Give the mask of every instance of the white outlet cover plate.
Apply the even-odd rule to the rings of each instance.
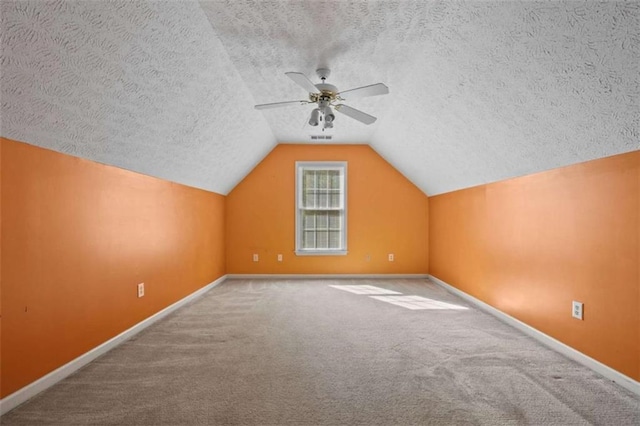
[[[573,301],[572,304],[572,316],[575,318],[582,320],[583,318],[583,303],[577,301]]]
[[[138,298],[139,298],[143,297],[145,292],[144,287],[144,283],[139,283],[137,286],[138,294]]]

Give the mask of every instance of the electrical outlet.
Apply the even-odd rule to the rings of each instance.
[[[257,254],[253,254],[253,262],[258,262],[259,260],[259,255]]]
[[[392,253],[388,254],[388,260],[389,262],[393,262],[394,260],[394,255],[395,254]]]
[[[370,254],[367,254],[365,257],[365,261],[368,262],[372,261],[371,260],[371,258]]]
[[[145,295],[144,283],[139,283],[137,286],[137,293],[139,299]]]
[[[277,260],[278,262],[282,262],[283,260],[283,256],[282,254],[278,254],[277,256]]]
[[[583,320],[583,303],[577,301],[573,301],[572,304],[572,316],[577,319]]]

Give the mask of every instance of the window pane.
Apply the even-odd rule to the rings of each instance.
[[[333,189],[339,189],[340,187],[340,172],[338,171],[331,171],[330,174],[331,179],[330,183],[330,187]]]
[[[318,231],[316,234],[316,248],[321,249],[325,249],[329,248],[328,241],[328,232],[326,231]]]
[[[341,244],[341,240],[340,236],[341,232],[339,231],[330,231],[329,234],[329,248],[340,248]]]
[[[316,229],[320,230],[321,229],[327,229],[328,227],[328,216],[327,212],[318,212],[316,216],[317,220],[316,225]]]
[[[304,190],[302,192],[302,206],[309,208],[313,208],[316,206],[315,183],[316,185],[316,172],[312,170],[305,170],[303,173],[303,186]]]
[[[329,207],[328,200],[328,194],[324,191],[318,194],[318,203],[317,207],[321,208],[325,208]]]
[[[334,208],[340,208],[340,202],[341,194],[338,192],[334,192],[330,194],[330,202],[329,207]]]
[[[334,230],[338,229],[339,231],[340,227],[340,212],[336,211],[332,212],[330,212],[329,217],[329,228]]]
[[[303,226],[305,230],[315,228],[315,214],[312,212],[306,211],[304,212],[303,213]]]
[[[313,208],[317,207],[317,197],[316,190],[309,190],[303,193],[303,206],[306,208]]]
[[[305,231],[303,235],[303,248],[307,249],[311,249],[316,247],[315,242],[315,232],[313,231]]]
[[[328,171],[318,171],[318,184],[317,188],[324,189],[328,188]]]
[[[312,170],[305,170],[303,180],[304,178],[304,183],[303,187],[306,189],[313,189],[315,186],[315,172]]]

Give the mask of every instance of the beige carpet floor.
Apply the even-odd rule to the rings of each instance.
[[[98,424],[129,425],[597,425],[640,425],[640,401],[639,397],[540,344],[426,280],[312,280],[306,281],[230,280],[162,320],[63,381],[2,417],[2,425],[81,425]],[[374,298],[365,287],[336,288],[331,286],[372,286],[401,293]],[[421,298],[397,299],[408,295]]]

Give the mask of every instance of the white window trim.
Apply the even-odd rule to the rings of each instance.
[[[311,162],[305,161],[296,161],[295,200],[295,254],[298,256],[339,256],[347,254],[347,206],[348,202],[347,193],[347,161],[337,162],[331,162],[315,161]],[[313,168],[317,170],[332,170],[341,169],[342,173],[344,195],[343,204],[343,218],[342,249],[322,250],[312,249],[300,249],[302,241],[301,209],[299,208],[302,189],[302,172],[303,168]]]

